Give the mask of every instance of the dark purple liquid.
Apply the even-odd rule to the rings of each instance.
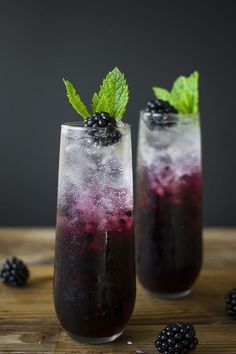
[[[161,172],[167,176],[161,176],[166,183],[161,183],[152,171],[142,168],[138,171],[137,196],[137,227],[136,231],[137,241],[137,269],[140,280],[144,287],[153,292],[165,294],[173,294],[183,293],[191,288],[195,281],[200,271],[202,260],[202,196],[201,191],[202,187],[200,170],[178,178],[171,177],[171,171],[167,168]]]
[[[133,217],[131,211],[121,211],[116,216],[110,215],[111,220],[119,220],[116,228],[110,224],[112,229],[100,232],[96,220],[91,224],[80,222],[72,222],[70,216],[61,214],[58,216],[56,242],[54,285],[54,299],[56,312],[60,322],[66,331],[75,337],[84,338],[99,338],[110,337],[123,331],[132,314],[135,300],[135,281],[134,250]]]

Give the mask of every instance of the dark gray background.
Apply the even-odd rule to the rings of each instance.
[[[202,122],[204,181],[204,217],[206,225],[236,226],[235,212],[236,208],[235,188],[236,174],[236,114],[235,103],[236,91],[235,10],[234,1],[177,1],[141,0],[57,1],[49,0],[21,1],[1,0],[0,5],[0,159],[1,166],[0,183],[0,225],[53,225],[55,221],[57,174],[58,164],[60,123],[78,119],[66,100],[62,77],[67,78],[76,83],[82,96],[89,99],[105,74],[116,65],[125,72],[130,88],[130,99],[126,119],[133,126],[133,145],[135,150],[137,135],[138,112],[152,96],[151,87],[157,85],[169,88],[173,80],[180,74],[188,75],[196,68],[200,73],[200,102]]]

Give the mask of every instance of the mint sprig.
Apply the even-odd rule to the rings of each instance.
[[[123,73],[122,74],[116,66],[112,71],[107,74],[100,87],[99,91],[94,93],[92,99],[92,112],[94,113],[103,111],[109,113],[110,116],[116,119],[121,120],[125,112],[129,97],[129,93],[128,86]],[[91,115],[82,101],[80,97],[77,93],[73,85],[67,80],[63,80],[65,84],[66,88],[67,94],[69,101],[80,116],[81,115],[85,120]]]
[[[111,72],[110,71],[104,80],[97,95],[96,92],[93,97],[92,107],[94,113],[100,111],[105,111],[109,113],[113,117],[117,119],[122,119],[128,102],[129,96],[128,86],[124,76],[116,66]]]
[[[80,97],[77,93],[76,90],[71,82],[67,80],[63,79],[63,81],[66,87],[67,95],[69,101],[78,114],[80,115],[85,119],[89,117],[90,115],[85,105],[82,101]]]
[[[162,100],[167,101],[179,111],[179,113],[186,114],[194,114],[199,112],[199,75],[197,71],[194,71],[189,77],[181,76],[177,78],[173,84],[172,88],[170,92],[165,89],[157,87],[153,87],[154,94],[156,98]]]

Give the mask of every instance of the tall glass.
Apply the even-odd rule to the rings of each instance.
[[[105,128],[87,128],[75,123],[62,124],[61,135],[58,192],[58,199],[55,256],[54,285],[54,300],[56,312],[60,323],[71,336],[78,340],[90,343],[102,343],[114,340],[123,332],[131,316],[135,300],[135,265],[134,252],[132,170],[130,129],[128,125],[118,128],[120,139],[116,144],[97,144],[93,136],[104,136]]]
[[[156,124],[149,124],[150,113],[142,111],[140,119],[137,174],[137,221],[136,225],[137,267],[139,278],[145,288],[163,297],[181,297],[189,293],[200,271],[202,260],[202,188],[200,126],[199,116],[171,116],[164,122],[155,117]]]

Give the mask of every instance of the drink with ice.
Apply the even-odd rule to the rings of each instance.
[[[90,343],[102,343],[111,341],[118,337],[124,330],[131,316],[135,300],[135,283],[133,213],[133,193],[132,176],[131,137],[129,125],[113,120],[108,113],[100,112],[86,119],[84,124],[76,123],[62,124],[59,170],[55,262],[54,285],[54,300],[56,312],[60,323],[69,334],[76,339]]]
[[[134,243],[133,234],[133,207],[130,130],[128,125],[118,129],[123,136],[119,143],[105,147],[91,144],[91,138],[88,134],[88,129],[75,124],[71,125],[62,125],[57,224],[54,295],[56,311],[62,326],[71,334],[82,339],[98,341],[120,334],[124,329],[132,313],[135,297]]]
[[[202,187],[201,164],[200,127],[199,114],[179,114],[171,107],[167,105],[165,113],[159,112],[142,111],[140,118],[137,176],[137,222],[136,233],[137,255],[137,269],[140,281],[149,290],[164,297],[179,297],[189,293],[200,271],[202,259]],[[166,103],[158,100],[156,104],[165,107]]]

